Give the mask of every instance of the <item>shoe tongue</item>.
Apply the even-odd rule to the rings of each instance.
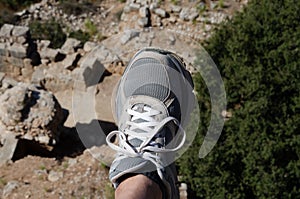
[[[133,95],[143,95],[152,97],[161,100],[159,101],[164,101],[167,96],[169,90],[165,87],[165,86],[153,83],[149,83],[141,86],[134,91]]]
[[[139,104],[134,105],[132,109],[136,111],[141,113],[145,112],[144,107],[147,105],[143,104],[139,103]],[[130,139],[129,142],[132,146],[136,147],[140,146],[143,141],[142,140],[137,138],[132,138],[134,139]],[[136,127],[131,127],[130,130],[132,130],[136,132],[137,133],[144,133],[146,132],[141,129],[135,128]],[[131,121],[137,123],[140,123],[144,122],[146,121],[140,118],[137,119]],[[133,129],[134,128],[136,129]]]
[[[161,132],[164,138],[162,138],[156,137],[155,140],[158,144],[162,144],[165,143],[166,140],[165,139],[169,140],[171,139],[167,136],[169,135],[173,135],[169,132],[169,128],[165,127],[161,130]],[[139,147],[142,144],[143,140],[136,138],[132,138],[134,139],[129,139],[129,143],[133,146],[135,147]],[[139,112],[141,113],[145,112],[144,107],[148,105],[142,104],[137,104],[133,106],[133,108],[134,110]],[[131,129],[130,127],[130,130],[132,130],[136,132],[137,133],[145,133],[145,131],[141,129],[136,128],[137,129]],[[139,123],[144,122],[146,121],[140,118],[139,119],[133,120],[132,121],[136,123]],[[132,127],[134,128],[136,127]]]

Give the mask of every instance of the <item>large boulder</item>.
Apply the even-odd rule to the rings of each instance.
[[[59,128],[63,123],[65,118],[61,107],[52,93],[38,88],[33,85],[22,83],[18,83],[18,84],[4,91],[4,92],[0,97],[0,129],[5,129],[0,132],[2,134],[9,132],[14,133],[19,138],[33,140],[42,144],[50,145],[54,144],[58,141],[60,133]]]

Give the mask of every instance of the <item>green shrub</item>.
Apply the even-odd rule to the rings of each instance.
[[[61,25],[53,19],[48,21],[42,22],[38,21],[34,21],[29,24],[30,29],[32,38],[34,39],[43,40],[50,40],[51,42],[50,47],[55,48],[60,48],[64,43],[66,39],[66,35],[63,31]]]
[[[89,42],[90,37],[91,36],[87,33],[80,30],[76,31],[74,31],[69,34],[69,37],[74,38],[82,42],[83,43],[87,42],[88,40]]]
[[[7,23],[10,24],[15,24],[15,23],[17,19],[13,12],[11,10],[4,8],[2,9],[1,7],[0,12],[0,28],[3,24]]]
[[[98,31],[97,27],[90,19],[86,19],[85,22],[85,29],[86,33],[90,36],[89,37],[94,39],[98,41],[101,41],[107,38],[107,37],[101,34],[102,33]]]
[[[89,35],[92,36],[96,34],[97,34],[98,31],[96,26],[90,19],[86,19],[85,22],[85,27]]]
[[[85,13],[92,12],[96,12],[95,6],[96,2],[92,1],[85,0],[83,1],[78,2],[77,0],[60,0],[60,2],[59,6],[62,10],[65,13],[69,15],[77,15],[75,16]]]
[[[252,0],[245,9],[231,20],[221,26],[206,44],[206,49],[218,66],[224,82],[227,94],[228,108],[234,115],[225,124],[222,134],[215,148],[203,159],[198,159],[198,153],[209,122],[210,103],[209,96],[204,83],[199,75],[195,79],[197,89],[201,96],[199,100],[201,115],[201,122],[198,134],[193,144],[178,162],[180,169],[180,175],[190,184],[192,198],[300,198],[299,186],[300,172],[300,163],[299,159],[300,149],[300,118],[299,114],[300,108],[300,47],[300,1],[294,0],[273,1],[269,0]]]
[[[27,1],[21,0],[0,0],[0,8],[2,9],[3,7],[8,8],[15,11],[19,10],[31,4],[36,3],[42,1],[40,0],[25,0]]]

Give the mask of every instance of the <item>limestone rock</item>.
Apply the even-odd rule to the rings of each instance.
[[[78,40],[73,38],[68,38],[65,42],[61,48],[61,51],[65,54],[70,54],[76,52],[76,49],[80,46],[81,42],[81,41]]]
[[[141,18],[138,20],[138,25],[143,28],[144,27],[148,27],[150,25],[150,21],[149,18],[145,17]]]
[[[100,80],[105,70],[105,68],[103,64],[94,57],[95,58],[87,59],[86,59],[81,63],[80,68],[75,69],[73,72],[77,83],[75,89],[84,89],[90,86],[97,84]]]
[[[58,51],[60,50],[49,48],[45,48],[39,51],[39,52],[41,59],[48,59],[55,62],[63,60],[65,57],[66,56]]]
[[[58,172],[51,170],[48,175],[48,180],[51,182],[55,182],[62,178],[63,178],[63,172]]]
[[[182,20],[188,20],[189,18],[190,11],[189,8],[185,8],[187,7],[183,8],[182,7],[181,13],[180,11],[179,18]]]
[[[161,8],[157,8],[156,10],[155,8],[155,12],[154,10],[155,14],[156,14],[161,17],[164,18],[167,16],[167,12],[163,9]]]
[[[192,8],[190,11],[190,13],[188,19],[191,21],[195,20],[199,15],[199,13],[196,8]]]
[[[11,133],[4,133],[5,129],[4,129],[0,127],[0,162],[0,166],[6,163],[12,159],[16,149],[18,141],[15,134]]]
[[[81,57],[79,53],[72,53],[74,54],[67,55],[65,59],[63,60],[63,64],[65,69],[73,70],[77,65],[78,62],[80,58]]]
[[[19,58],[25,58],[27,55],[27,51],[26,47],[20,44],[16,43],[12,44],[14,45],[8,47],[8,51],[12,57]]]
[[[19,71],[19,69],[24,67],[23,59],[22,58],[18,58],[11,56],[9,57],[7,57],[7,61],[17,70],[15,70],[11,73],[14,73],[14,75],[20,75],[18,71]]]
[[[140,4],[136,3],[131,3],[130,2],[129,7],[131,11],[138,10],[140,10],[138,9],[142,6]]]
[[[2,86],[2,80],[4,79],[5,75],[5,73],[0,72],[0,86]]]
[[[12,35],[15,36],[19,37],[22,36],[27,36],[27,35],[29,32],[29,27],[23,26],[14,26],[13,30],[12,31]]]
[[[84,51],[89,52],[97,46],[97,44],[93,42],[87,41],[84,45],[83,47]]]
[[[4,43],[0,43],[0,56],[8,56],[7,45]]]
[[[19,187],[19,184],[21,184],[17,181],[11,181],[7,183],[3,189],[3,194],[2,192],[3,198],[7,198],[13,191],[14,190]]]
[[[129,41],[135,37],[138,37],[140,33],[140,31],[131,29],[132,30],[125,30],[123,34],[123,35],[120,40],[121,44],[123,44],[123,45],[127,43]]]
[[[182,9],[182,7],[175,5],[171,5],[171,11],[175,13],[180,13],[180,12]]]
[[[148,7],[146,6],[144,6],[139,9],[139,13],[140,17],[143,17],[141,18],[145,17],[149,17],[150,15],[150,11]]]
[[[11,36],[13,28],[14,28],[14,26],[10,24],[5,24],[1,27],[0,32],[0,37],[9,38]]]
[[[100,161],[104,164],[108,166],[110,166],[116,155],[116,152],[106,145],[102,145],[98,147],[96,146],[91,147],[93,148],[87,149],[88,152],[92,154],[93,157]]]
[[[37,42],[37,46],[38,50],[40,50],[48,48],[50,45],[51,41],[47,40],[41,40]]]
[[[47,91],[39,89],[32,85],[23,83],[20,83],[8,89],[0,96],[0,123],[7,131],[14,132],[17,136],[23,137],[27,134],[35,140],[43,144],[52,144],[58,141],[59,135],[60,133],[58,129],[61,124],[63,123],[64,117],[61,107],[57,101],[53,94]],[[49,139],[45,139],[46,136]]]

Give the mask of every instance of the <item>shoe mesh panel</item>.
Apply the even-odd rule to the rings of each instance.
[[[125,97],[128,97],[134,95],[145,95],[153,97],[158,99],[162,101],[168,96],[169,92],[169,83],[166,72],[164,68],[160,62],[152,58],[142,58],[134,62],[127,75],[126,79],[124,83],[124,87]]]

